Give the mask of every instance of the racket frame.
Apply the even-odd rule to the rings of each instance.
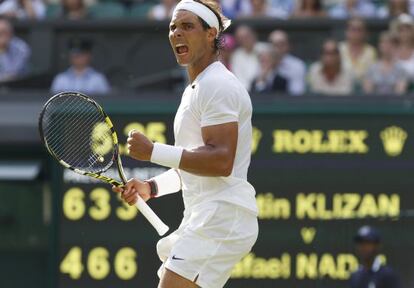
[[[51,155],[63,166],[79,174],[95,178],[112,185],[119,187],[124,186],[127,182],[119,152],[119,147],[118,138],[112,122],[101,106],[94,100],[84,94],[77,92],[61,92],[50,98],[45,104],[39,116],[39,131],[43,144]],[[90,172],[75,168],[70,165],[63,160],[58,158],[57,156],[48,145],[45,139],[42,127],[43,127],[42,120],[47,107],[53,101],[57,98],[69,96],[72,95],[77,97],[81,97],[88,101],[95,106],[104,118],[106,123],[109,127],[113,141],[114,149],[112,161],[104,168],[97,172]],[[169,228],[152,210],[144,200],[139,195],[136,206],[153,226],[161,236],[168,232]],[[101,174],[108,170],[113,164],[115,161],[121,182],[110,177]]]

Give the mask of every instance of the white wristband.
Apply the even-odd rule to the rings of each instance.
[[[181,190],[182,186],[181,179],[181,177],[179,173],[176,169],[171,169],[167,171],[150,179],[151,180],[155,182],[157,189],[157,193],[154,197],[159,197],[170,194],[175,193]]]
[[[181,147],[174,146],[163,144],[158,143],[154,143],[154,145],[150,161],[153,163],[172,168],[177,168],[178,170],[180,163],[182,154],[184,149]]]

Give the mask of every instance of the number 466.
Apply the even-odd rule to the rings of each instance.
[[[126,247],[119,250],[116,254],[114,260],[114,272],[121,280],[128,280],[133,278],[137,274],[138,266],[136,259],[137,254],[135,250],[128,247]],[[100,247],[96,247],[90,251],[87,260],[87,270],[92,279],[101,280],[107,277],[111,269],[109,259],[109,252],[106,248]],[[82,263],[82,249],[76,246],[70,249],[60,264],[60,272],[64,274],[68,274],[70,278],[77,280],[81,277],[84,267]]]

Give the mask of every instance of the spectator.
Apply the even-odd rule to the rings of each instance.
[[[0,15],[7,17],[21,19],[44,19],[46,12],[46,7],[42,0],[5,0],[0,2]]]
[[[377,15],[381,18],[392,18],[400,16],[402,14],[409,14],[410,12],[410,5],[408,1],[409,0],[388,0],[388,5],[384,5],[378,8]]]
[[[222,0],[220,1],[221,5],[223,14],[229,19],[233,19],[237,17],[241,12],[243,9],[242,5],[243,6],[246,6],[247,1],[237,0]]]
[[[340,43],[339,47],[343,65],[345,66],[354,73],[354,79],[362,79],[366,73],[368,68],[375,62],[376,58],[376,52],[374,47],[368,44],[366,40],[367,36],[366,28],[365,23],[361,18],[354,18],[349,20],[347,24],[346,35],[346,40]]]
[[[413,17],[407,14],[401,14],[397,19],[392,22],[391,27],[391,32],[397,35],[398,43],[398,49],[396,55],[399,62],[407,73],[410,81],[414,81],[414,22]]]
[[[284,19],[288,18],[289,14],[284,10],[280,7],[276,6],[275,7],[271,6],[269,1],[265,0],[249,0],[250,5],[246,7],[248,9],[246,9],[239,14],[239,17],[246,18],[265,18],[269,17],[280,18]]]
[[[76,20],[87,19],[90,15],[90,14],[84,0],[62,0],[61,3],[60,11],[57,12],[56,15],[59,18],[63,18],[72,20]]]
[[[311,65],[308,77],[309,81],[310,91],[314,93],[329,95],[347,95],[351,93],[353,89],[353,80],[352,73],[341,63],[341,59],[337,42],[333,40],[328,40],[323,43],[321,61]]]
[[[325,10],[324,12],[322,1],[320,0],[301,0],[297,2],[297,8],[292,17],[299,18],[320,17],[325,17],[326,15]]]
[[[253,82],[251,90],[253,92],[262,93],[279,92],[286,93],[287,91],[288,82],[286,78],[280,75],[278,71],[278,67],[280,64],[282,56],[273,46],[269,45],[264,48],[259,54],[260,66],[260,71],[259,75]]]
[[[288,87],[287,92],[292,95],[302,95],[305,91],[305,85],[306,67],[303,61],[296,57],[290,54],[290,45],[288,35],[284,31],[278,30],[274,30],[269,36],[269,42],[271,42],[279,53],[281,53],[282,60],[278,68],[280,74],[288,80]]]
[[[22,40],[14,36],[13,28],[10,23],[7,19],[0,19],[0,81],[2,82],[16,79],[22,76],[28,72],[29,60],[31,53],[29,46]]]
[[[239,46],[235,51],[231,57],[230,64],[232,68],[232,71],[235,75],[244,85],[246,89],[250,89],[252,81],[258,74],[260,70],[260,66],[258,57],[258,53],[259,45],[257,41],[255,32],[248,26],[242,25],[237,28],[235,34],[236,40]]]
[[[281,18],[288,18],[294,11],[296,3],[297,0],[269,0],[270,6],[278,10]]]
[[[90,66],[92,55],[92,44],[90,41],[82,39],[72,39],[69,44],[70,54],[70,61],[71,67],[66,71],[57,75],[53,81],[51,91],[55,93],[66,91],[76,91],[88,94],[102,94],[110,92],[110,87],[106,78],[104,75],[98,72]]]
[[[386,94],[402,94],[406,92],[407,88],[407,78],[405,70],[402,67],[396,60],[394,56],[395,55],[396,43],[391,34],[387,32],[383,32],[380,36],[379,47],[379,52],[380,58],[377,63],[371,66],[365,78],[363,86],[365,93]]]
[[[230,64],[232,53],[234,52],[236,45],[236,41],[234,37],[230,34],[224,34],[223,37],[223,46],[220,50],[219,55],[219,60],[225,65],[228,70],[232,71],[231,62]]]
[[[353,238],[356,245],[356,252],[360,260],[361,266],[351,275],[350,282],[350,288],[369,288],[373,287],[390,288],[400,288],[400,281],[398,277],[391,267],[383,264],[379,255],[381,242],[380,236],[377,230],[369,226],[363,226],[358,230],[357,235]]]
[[[329,16],[333,18],[342,19],[350,18],[355,17],[362,17],[364,18],[375,17],[376,13],[376,9],[374,4],[369,0],[345,0],[340,3],[333,6],[329,11]]]
[[[172,15],[172,14],[177,3],[177,1],[175,0],[163,0],[158,4],[151,8],[151,9],[148,14],[148,18],[154,20],[160,20],[158,21],[164,20],[171,19]]]

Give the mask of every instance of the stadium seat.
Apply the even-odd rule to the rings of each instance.
[[[134,18],[144,19],[147,18],[148,13],[150,10],[154,5],[154,3],[149,2],[145,2],[143,3],[137,3],[132,6],[129,12],[129,17]]]
[[[115,2],[104,2],[102,3],[98,3],[94,5],[89,8],[90,13],[93,18],[121,18],[125,16],[126,14],[125,7],[124,9],[123,5]]]

